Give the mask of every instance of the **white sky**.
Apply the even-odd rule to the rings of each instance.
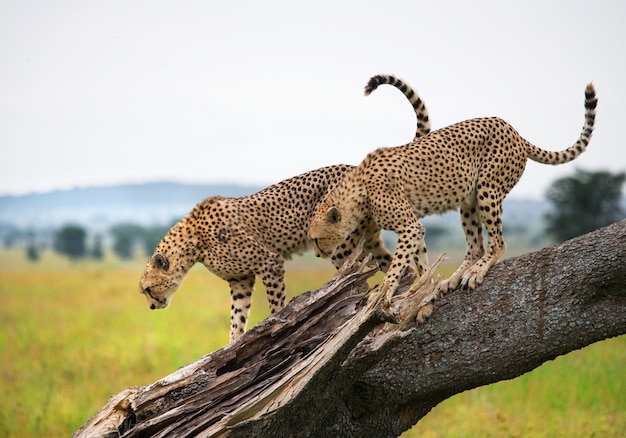
[[[585,84],[593,80],[599,99],[596,129],[588,151],[573,163],[554,167],[530,163],[512,196],[540,197],[553,179],[573,173],[575,169],[626,171],[626,1],[570,1],[362,1],[242,1],[134,0],[94,1],[0,0],[0,194],[16,194],[82,186],[165,180],[200,183],[226,182],[266,185],[321,166],[340,163],[358,164],[375,147],[401,145],[412,139],[415,121],[412,109],[400,92],[386,85],[365,98],[362,89],[371,75],[388,72],[403,78],[417,90],[428,105],[434,129],[472,117],[499,115],[510,122],[525,138],[546,149],[561,150],[575,142],[583,125]]]

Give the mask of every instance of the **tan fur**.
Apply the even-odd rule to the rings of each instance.
[[[596,101],[594,87],[590,83],[586,90],[585,109],[585,124],[578,140],[574,145],[561,152],[545,151],[531,144],[520,136],[511,125],[497,117],[472,119],[435,131],[404,146],[379,149],[369,154],[359,166],[351,170],[340,184],[332,190],[318,207],[308,232],[318,255],[327,256],[362,222],[375,222],[379,228],[395,231],[398,235],[398,245],[380,290],[389,297],[395,292],[400,278],[410,266],[415,265],[420,276],[429,265],[424,240],[425,229],[419,221],[421,217],[460,208],[463,229],[466,235],[467,249],[464,261],[451,277],[440,286],[442,293],[459,285],[472,289],[482,282],[489,268],[499,260],[506,248],[502,235],[501,213],[503,200],[522,175],[528,158],[546,164],[558,164],[571,161],[584,151],[589,142],[594,125]],[[485,252],[482,235],[483,225],[488,233],[488,246]]]
[[[306,234],[317,205],[353,166],[337,165],[315,170],[278,183],[248,197],[236,198],[212,197],[200,203],[184,218],[173,226],[157,247],[154,254],[147,263],[140,284],[140,290],[146,297],[151,309],[160,309],[168,307],[172,295],[181,284],[190,268],[196,263],[202,263],[212,272],[229,283],[231,290],[231,317],[230,340],[235,339],[245,331],[256,276],[262,278],[272,314],[283,308],[285,303],[284,262],[293,254],[305,252],[311,246]],[[351,254],[361,235],[368,235],[364,248],[373,254],[381,269],[387,270],[391,256],[380,238],[380,230],[375,223],[365,221],[354,228],[329,256],[336,267],[341,266],[344,258]],[[401,89],[414,107],[417,119],[416,137],[429,133],[428,112],[419,97],[405,84],[392,76],[379,76],[375,85],[389,83]]]

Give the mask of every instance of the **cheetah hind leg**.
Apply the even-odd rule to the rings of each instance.
[[[467,248],[464,260],[457,270],[447,279],[443,281],[438,285],[437,292],[443,294],[455,289],[460,285],[466,272],[482,258],[485,252],[482,231],[483,226],[481,218],[476,206],[466,205],[462,205],[460,210],[462,227],[466,238]]]
[[[477,220],[470,223],[480,226],[474,229],[477,239],[471,239],[472,233],[472,226],[466,227],[466,223],[464,218],[463,224],[468,245],[468,249],[465,260],[463,263],[448,280],[446,285],[439,289],[443,292],[453,289],[460,285],[464,288],[472,290],[482,283],[485,276],[490,267],[494,265],[506,251],[506,245],[502,236],[501,207],[494,208],[492,212],[482,207],[476,216]],[[482,238],[482,223],[484,223],[488,232],[488,249],[484,253]],[[476,252],[472,254],[472,247],[477,248],[480,243],[480,252]],[[480,253],[483,253],[473,264],[471,259]],[[476,229],[481,230],[476,233]]]
[[[495,199],[490,196],[478,201],[479,209],[478,214],[488,233],[488,246],[487,250],[477,262],[467,269],[463,275],[460,283],[462,287],[472,290],[481,284],[486,274],[490,267],[497,263],[506,250],[506,245],[503,238],[503,233],[501,217],[502,217],[502,199],[497,199],[488,203],[485,199]]]
[[[278,255],[267,254],[266,257],[266,263],[261,274],[261,278],[266,290],[266,295],[270,309],[271,314],[274,314],[283,309],[285,305],[285,285],[284,278],[285,274],[284,263],[281,257]]]
[[[472,290],[482,283],[485,276],[490,267],[494,265],[506,251],[506,244],[502,241],[502,245],[492,251],[491,249],[477,262],[464,273],[461,282],[461,286],[468,289]]]

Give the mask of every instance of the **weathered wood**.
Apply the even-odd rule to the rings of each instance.
[[[367,265],[369,258],[356,265],[355,258],[348,261],[340,273],[319,291],[305,293],[280,313],[260,323],[239,339],[220,350],[207,356],[148,386],[131,388],[113,397],[75,436],[143,436],[194,435],[200,427],[208,435],[216,434],[227,427],[280,408],[305,385],[311,374],[341,349],[344,360],[351,349],[373,327],[380,322],[375,311],[378,301],[372,300],[366,307],[368,288],[367,279],[376,272],[376,267]]]
[[[435,302],[433,315],[425,324],[415,325],[415,318],[429,313],[434,282],[426,281],[394,298],[392,306],[400,324],[383,323],[376,293],[367,301],[367,279],[374,272],[364,264],[349,265],[321,289],[295,298],[286,309],[262,322],[233,343],[149,386],[129,388],[113,398],[76,433],[75,437],[214,436],[317,436],[397,436],[416,422],[441,401],[458,392],[522,374],[559,355],[612,336],[626,333],[626,220],[570,241],[530,254],[506,260],[492,268],[483,285],[473,291],[453,291]]]

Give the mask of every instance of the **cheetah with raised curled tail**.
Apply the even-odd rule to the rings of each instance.
[[[418,220],[422,217],[460,208],[462,226],[467,240],[467,250],[461,266],[437,288],[441,294],[460,285],[472,290],[481,283],[489,268],[498,261],[506,248],[502,235],[501,215],[503,200],[522,175],[527,159],[546,164],[559,164],[569,162],[585,151],[593,131],[597,101],[593,84],[588,84],[585,91],[585,122],[579,138],[571,147],[559,152],[542,150],[521,137],[511,125],[497,117],[472,119],[437,130],[406,145],[379,149],[369,154],[360,165],[350,170],[343,180],[318,205],[307,235],[314,243],[316,255],[327,256],[333,253],[363,218],[375,222],[378,227],[398,233],[398,244],[380,289],[388,303],[406,269],[415,265],[420,276],[429,265],[424,242],[425,229]],[[482,226],[488,231],[487,252],[483,247]]]
[[[215,274],[229,283],[231,291],[231,316],[230,341],[234,340],[245,331],[256,275],[262,279],[272,314],[283,308],[285,300],[284,261],[296,253],[302,253],[311,247],[306,233],[316,206],[331,188],[336,185],[353,166],[337,165],[315,170],[278,183],[250,196],[238,198],[212,197],[200,203],[185,217],[172,227],[156,248],[154,254],[147,263],[140,284],[140,290],[146,297],[151,309],[167,308],[173,294],[181,284],[190,268],[199,262]],[[339,267],[351,252],[362,235],[366,235],[364,247],[367,253],[372,253],[383,271],[387,270],[391,256],[380,238],[380,230],[375,223],[362,222],[356,226],[331,255],[334,266]],[[420,98],[408,85],[392,76],[377,76],[376,85],[390,84],[400,89],[413,105],[417,119],[416,138],[428,134],[430,127],[427,110]]]

